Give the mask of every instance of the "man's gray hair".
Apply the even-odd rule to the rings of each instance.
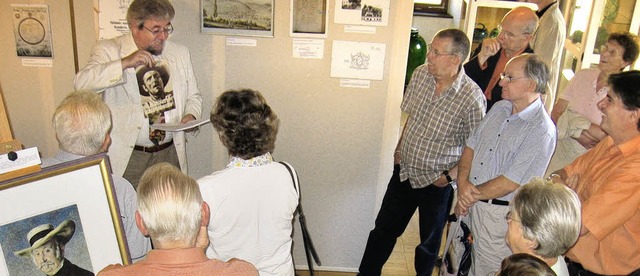
[[[144,21],[153,18],[158,19],[162,19],[171,20],[175,17],[175,12],[174,8],[171,3],[167,0],[134,0],[130,5],[127,12],[126,18],[128,23],[131,28],[133,21],[136,21],[137,25],[135,26],[139,29],[143,28]]]
[[[550,71],[548,66],[542,59],[539,55],[533,54],[523,54],[515,58],[525,58],[524,72],[525,76],[529,78],[534,81],[536,85],[535,92],[545,94],[547,89],[549,78],[550,80]]]
[[[452,29],[446,29],[440,30],[437,34],[436,32],[435,38],[439,38],[443,39],[447,38],[451,40],[451,48],[447,50],[449,50],[451,54],[454,54],[460,57],[461,63],[466,59],[469,54],[470,50],[470,43],[469,39],[465,33],[459,29],[455,29],[451,28]]]
[[[535,179],[518,190],[511,203],[511,210],[520,221],[525,239],[537,242],[537,247],[533,249],[535,253],[546,258],[552,258],[564,254],[578,239],[581,227],[581,205],[577,194],[564,185],[547,180]]]
[[[200,228],[202,216],[201,211],[203,200],[197,182],[192,178],[184,174],[176,167],[168,163],[159,163],[148,168],[143,175],[137,188],[138,202],[138,210],[145,226],[153,241],[166,242],[175,242],[194,243]]]
[[[87,156],[99,153],[112,126],[110,109],[98,94],[90,91],[76,91],[67,96],[57,108],[54,113],[52,121],[60,149],[78,155]]]

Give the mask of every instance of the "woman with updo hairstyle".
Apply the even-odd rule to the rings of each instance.
[[[294,275],[294,268],[291,254],[293,222],[294,213],[298,204],[298,187],[294,180],[295,170],[289,171],[282,163],[274,162],[271,153],[273,151],[279,124],[279,119],[259,92],[248,89],[226,91],[218,98],[212,109],[211,121],[229,155],[229,161],[225,169],[213,173],[198,180],[204,201],[209,204],[211,211],[208,233],[211,242],[207,250],[207,256],[226,261],[232,258],[238,258],[252,263],[258,270],[260,275]]]

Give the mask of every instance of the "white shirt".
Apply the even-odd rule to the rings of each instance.
[[[557,261],[551,268],[556,274],[558,276],[569,276],[569,274],[567,266],[563,256],[558,256],[558,260]]]
[[[276,275],[281,276],[294,275],[293,259],[291,255],[293,226],[292,222],[298,203],[298,194],[293,184],[291,175],[284,165],[272,161],[269,153],[249,160],[233,158],[225,169],[204,177],[198,180],[204,201],[208,203],[211,211],[210,222],[208,232],[211,243],[207,251],[207,257],[227,261],[232,258],[238,258],[252,263],[258,270],[261,275]]]

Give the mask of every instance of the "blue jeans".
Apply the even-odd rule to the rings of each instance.
[[[384,197],[381,208],[375,222],[375,228],[370,232],[362,261],[359,268],[360,276],[380,275],[382,268],[392,251],[397,239],[404,231],[416,209],[419,208],[420,243],[415,250],[415,267],[417,275],[431,275],[437,259],[444,227],[449,210],[452,192],[451,184],[441,188],[433,185],[418,189],[412,189],[409,180],[399,181],[400,166],[395,164],[393,174]]]

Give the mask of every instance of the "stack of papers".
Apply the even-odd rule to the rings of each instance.
[[[169,123],[155,124],[150,126],[151,128],[161,130],[173,132],[188,130],[199,126],[210,122],[209,118],[205,119],[197,120],[190,121],[184,124],[180,123]]]

